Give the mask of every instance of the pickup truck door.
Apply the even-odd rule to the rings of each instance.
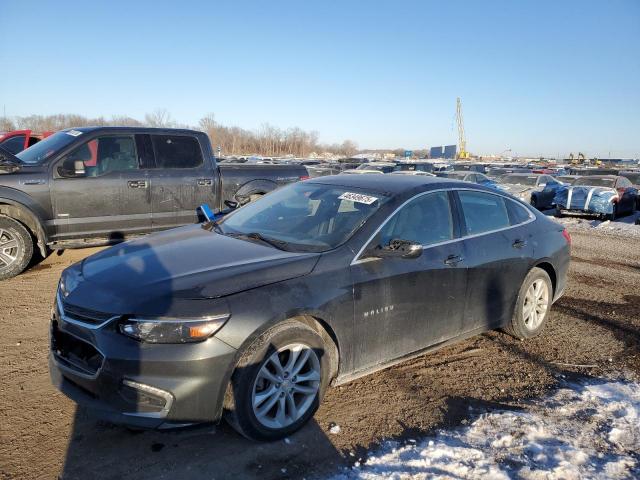
[[[206,202],[213,208],[217,207],[218,174],[214,165],[205,161],[205,155],[199,141],[195,136],[183,135],[152,134],[143,136],[143,142],[154,151],[154,167],[148,171],[151,191],[152,228],[156,231],[197,222],[196,208]]]
[[[149,182],[145,170],[140,168],[134,135],[106,135],[95,137],[83,143],[53,164],[51,194],[54,213],[54,241],[90,238],[95,237],[117,240],[136,234],[148,232],[151,228],[151,205],[149,191]],[[84,172],[76,170],[75,165],[80,160],[84,166]]]

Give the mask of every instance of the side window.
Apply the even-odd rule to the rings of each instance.
[[[453,239],[454,235],[452,214],[447,192],[435,192],[423,195],[413,200],[396,213],[386,224],[378,235],[380,245],[387,245],[391,240],[398,239],[407,240],[427,245]]]
[[[24,148],[25,139],[26,139],[25,135],[20,135],[9,138],[0,144],[3,148],[13,154],[21,152]]]
[[[202,154],[198,140],[194,137],[190,136],[162,135],[152,135],[152,141],[156,159],[156,164],[157,168],[195,168],[200,167],[203,163],[203,159]]]
[[[138,164],[135,145],[133,136],[106,136],[93,139],[79,146],[64,157],[58,167],[58,173],[64,177],[84,176],[89,177],[99,177],[114,172],[138,169]],[[78,173],[78,162],[82,162],[84,169],[84,175]]]
[[[472,235],[499,229],[510,226],[510,221],[504,197],[483,192],[467,191],[458,191],[458,194],[462,208],[467,230],[467,234]]]
[[[518,225],[523,223],[531,219],[531,214],[527,208],[520,204],[511,200],[506,200],[506,203],[510,220],[511,225]]]

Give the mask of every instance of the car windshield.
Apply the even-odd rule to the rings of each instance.
[[[585,176],[578,179],[572,184],[575,186],[587,186],[608,187],[613,188],[615,184],[615,178],[602,178]]]
[[[535,186],[537,181],[538,176],[514,175],[504,175],[501,179],[501,183],[510,184],[516,184],[530,186]]]
[[[58,132],[52,135],[30,147],[17,154],[16,157],[24,163],[34,165],[43,163],[54,154],[67,146],[77,138],[82,133],[77,131],[71,131],[67,132]]]
[[[239,236],[266,242],[284,250],[302,252],[323,252],[337,247],[349,239],[389,198],[381,194],[354,188],[305,182],[290,185],[277,190],[229,215],[219,223],[219,233],[231,236]]]

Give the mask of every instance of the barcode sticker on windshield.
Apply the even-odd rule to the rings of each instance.
[[[82,133],[81,131],[75,130],[71,130],[67,132],[64,133],[68,133],[66,134],[76,137],[80,136]]]
[[[379,198],[375,197],[357,193],[349,192],[345,192],[338,198],[340,199],[369,205],[375,202]]]

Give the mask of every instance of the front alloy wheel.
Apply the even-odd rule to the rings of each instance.
[[[310,420],[318,407],[330,380],[329,375],[332,370],[333,360],[330,339],[304,323],[291,319],[277,324],[263,333],[250,345],[246,347],[243,355],[236,367],[225,399],[225,418],[232,427],[249,439],[265,441],[277,440],[292,434]]]
[[[320,384],[320,362],[317,355],[309,346],[301,344],[288,345],[273,353],[261,368],[255,381],[252,396],[253,412],[259,422],[265,427],[275,429],[288,427],[300,419],[309,409],[317,396]]]

